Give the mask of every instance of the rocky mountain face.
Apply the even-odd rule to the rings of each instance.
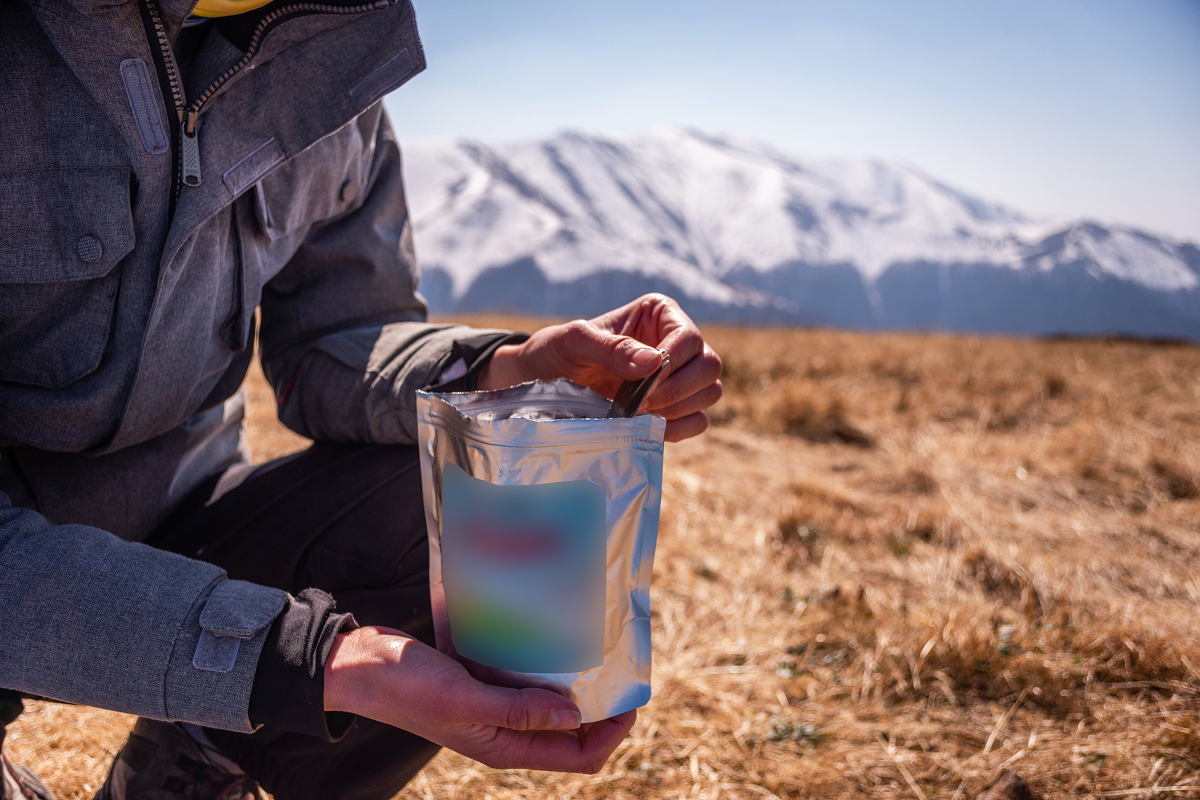
[[[649,290],[671,293],[698,319],[729,322],[846,326],[864,329],[926,329],[1023,334],[1113,333],[1200,339],[1200,247],[1122,226],[1037,220],[945,185],[910,165],[880,160],[807,162],[755,143],[678,130],[620,139],[567,133],[542,141],[499,147],[466,141],[409,144],[403,152],[417,249],[423,272],[421,290],[436,312],[496,310],[559,316],[592,316]]]

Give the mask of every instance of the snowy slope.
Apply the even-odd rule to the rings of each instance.
[[[436,310],[497,308],[559,314],[591,314],[650,289],[673,292],[700,316],[721,319],[810,322],[868,327],[936,327],[1021,332],[1122,330],[1131,333],[1200,336],[1200,253],[1194,245],[1161,239],[1132,229],[1038,221],[946,186],[909,165],[885,161],[804,161],[758,143],[681,131],[618,139],[568,133],[538,142],[496,147],[465,141],[408,144],[405,165],[418,254],[426,276],[421,287]]]

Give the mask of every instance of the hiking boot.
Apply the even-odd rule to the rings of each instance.
[[[261,800],[258,785],[205,737],[200,727],[181,723],[171,723],[139,718],[125,745],[115,759],[105,782],[93,800]]]
[[[57,800],[56,795],[31,771],[24,767],[13,764],[0,752],[0,772],[4,772],[0,780],[0,799],[5,800]]]

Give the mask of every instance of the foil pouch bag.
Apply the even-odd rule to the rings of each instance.
[[[598,721],[643,705],[650,699],[651,646],[649,592],[660,508],[665,420],[654,415],[606,419],[610,401],[591,390],[562,379],[533,382],[502,390],[465,393],[418,392],[418,433],[430,556],[431,597],[438,648],[443,652],[516,675],[518,682],[556,686],[580,706],[583,722]]]

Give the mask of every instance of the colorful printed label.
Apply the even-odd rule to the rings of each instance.
[[[606,555],[605,490],[593,483],[577,481],[532,485],[496,485],[469,476],[454,463],[445,464],[442,483],[442,572],[451,634],[457,653],[481,664],[513,671],[539,673],[571,673],[598,667],[603,663]]]

